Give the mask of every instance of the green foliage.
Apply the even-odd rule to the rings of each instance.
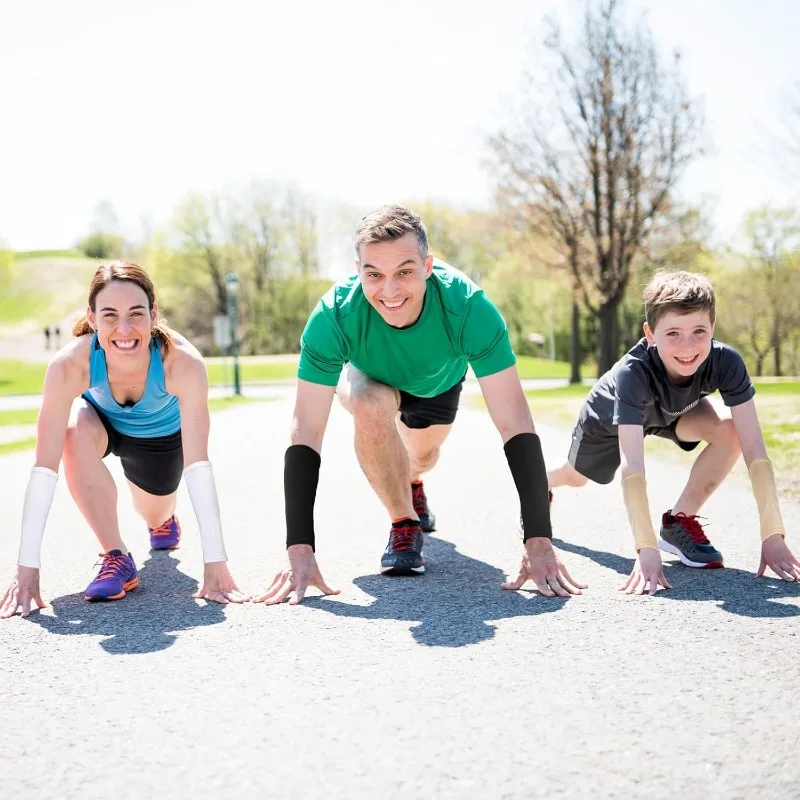
[[[99,232],[91,234],[79,241],[77,246],[81,253],[88,257],[104,260],[122,258],[124,251],[124,242],[122,237],[118,235]]]

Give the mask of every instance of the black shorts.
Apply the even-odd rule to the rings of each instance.
[[[435,425],[448,425],[453,423],[458,410],[461,391],[466,374],[459,382],[441,394],[428,398],[422,398],[400,390],[400,419],[408,428],[417,429],[423,429]]]
[[[129,481],[149,494],[163,496],[171,494],[177,490],[183,473],[184,466],[181,430],[167,436],[147,438],[130,437],[117,431],[107,416],[87,399],[87,403],[92,407],[106,430],[108,442],[103,458],[112,453],[120,458],[124,474]]]
[[[572,467],[582,475],[599,484],[608,484],[612,482],[621,462],[618,435],[579,420],[573,431],[568,460]],[[668,426],[664,427],[649,427],[644,430],[644,435],[655,435],[672,441],[685,451],[693,451],[700,442],[686,442],[679,439],[676,433],[677,419]]]

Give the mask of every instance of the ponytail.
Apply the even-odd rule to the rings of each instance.
[[[82,316],[74,325],[72,331],[72,335],[75,337],[79,337],[90,333],[94,333],[94,329],[90,325],[87,314]]]

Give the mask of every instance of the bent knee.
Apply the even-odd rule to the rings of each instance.
[[[347,398],[346,406],[350,412],[357,420],[367,422],[382,420],[392,421],[398,409],[398,403],[396,391],[390,387],[374,382],[368,384],[352,388]]]
[[[89,452],[96,453],[101,446],[105,431],[97,418],[93,420],[81,411],[75,420],[67,426],[64,447],[64,456],[68,458],[76,454]]]
[[[571,473],[568,477],[568,485],[572,487],[579,488],[585,486],[590,480],[585,476],[573,469]]]
[[[432,469],[438,461],[439,455],[439,450],[437,447],[436,449],[425,452],[421,454],[414,453],[412,457],[413,457],[414,464],[420,472],[426,472]]]

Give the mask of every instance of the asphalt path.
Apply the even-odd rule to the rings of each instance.
[[[109,461],[119,485],[123,535],[139,566],[141,587],[118,603],[88,604],[82,600],[99,547],[70,499],[62,474],[44,540],[42,586],[48,609],[0,623],[0,798],[304,798],[438,798],[625,797],[796,798],[799,790],[800,586],[754,575],[760,549],[755,504],[747,484],[727,483],[707,505],[708,534],[725,556],[727,569],[695,572],[666,559],[666,573],[674,588],[653,598],[624,596],[615,591],[632,566],[631,539],[618,485],[558,491],[552,513],[558,543],[573,574],[591,585],[584,595],[566,600],[499,590],[507,575],[515,576],[522,549],[515,527],[518,504],[499,438],[485,412],[464,407],[426,488],[440,528],[426,539],[427,574],[411,578],[383,578],[377,570],[388,532],[386,516],[355,461],[350,418],[335,405],[325,442],[316,517],[319,562],[329,583],[343,590],[338,598],[309,597],[300,607],[218,606],[190,598],[203,571],[196,526],[185,487],[178,508],[185,529],[184,545],[173,553],[149,553],[145,526],[135,515],[115,458]],[[273,402],[236,407],[213,416],[211,454],[220,494],[231,568],[241,587],[254,593],[284,564],[282,464],[291,410],[288,396]],[[16,560],[20,511],[32,454],[20,453],[0,458],[0,507],[5,511],[0,550],[4,585]],[[653,514],[670,506],[687,474],[680,466],[654,462],[647,468]],[[563,460],[568,444],[568,430],[540,426],[548,464]],[[796,551],[800,544],[800,506],[781,504]]]

